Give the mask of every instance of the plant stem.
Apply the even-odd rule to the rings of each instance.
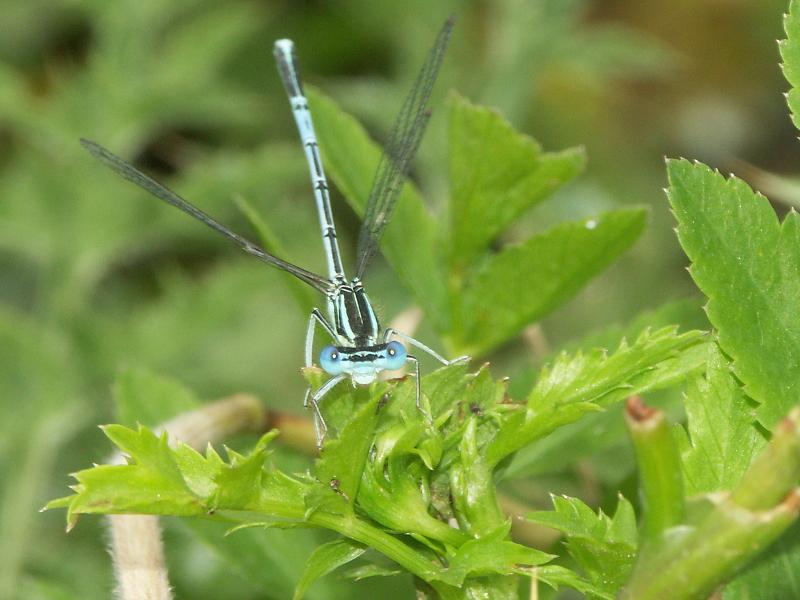
[[[428,582],[433,581],[439,569],[421,554],[395,537],[355,517],[339,515],[320,511],[314,514],[309,518],[309,522],[338,532],[349,538],[362,543],[382,553],[402,566],[410,572]]]
[[[800,472],[800,408],[795,408],[776,428],[772,439],[753,462],[734,491],[730,494],[721,492],[703,497],[706,507],[698,507],[696,522],[676,523],[642,551],[630,581],[620,595],[621,600],[658,600],[665,597],[674,600],[688,600],[707,597],[715,588],[729,579],[745,564],[770,544],[794,522],[800,512],[800,488],[796,487]]]
[[[665,530],[683,522],[685,515],[682,474],[679,455],[671,430],[662,411],[646,406],[639,396],[631,396],[627,401],[625,415],[627,425],[632,439],[639,470],[640,486],[644,511],[644,521],[642,529],[643,545],[659,541]]]
[[[391,535],[352,516],[348,517],[320,512],[311,516],[310,522],[338,532],[353,540],[358,541],[380,552],[432,586],[443,600],[457,600],[464,597],[459,590],[436,580],[440,568],[427,559],[423,555]]]
[[[733,492],[731,500],[739,506],[753,511],[770,509],[783,500],[800,479],[800,405],[791,410],[787,416],[776,425],[772,439],[765,449],[760,453]]]
[[[620,600],[691,600],[708,597],[716,587],[730,578],[754,556],[769,545],[796,520],[800,506],[800,491],[794,491],[780,504],[770,511],[754,513],[736,506],[728,499],[717,499],[718,504],[696,529],[687,528],[684,532],[676,531],[674,536],[679,537],[673,544],[670,539],[665,541],[665,547],[655,554],[641,559],[630,582],[620,595]]]
[[[381,553],[432,586],[442,598],[461,598],[461,594],[453,595],[454,588],[438,581],[437,577],[441,571],[441,566],[431,561],[424,555],[394,536],[352,515],[340,514],[319,510],[307,516],[302,503],[292,502],[271,502],[260,504],[256,510],[261,513],[296,521],[305,521],[311,525],[331,530],[363,544]],[[235,511],[221,511],[214,517],[238,521]]]

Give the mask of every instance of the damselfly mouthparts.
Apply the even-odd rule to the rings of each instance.
[[[410,336],[390,328],[381,328],[362,284],[369,261],[377,249],[381,235],[391,216],[399,196],[411,161],[416,153],[431,113],[427,106],[453,27],[452,17],[444,24],[394,123],[374,178],[359,236],[355,277],[348,281],[344,273],[333,220],[328,189],[307,100],[304,94],[292,42],[286,39],[275,42],[274,52],[279,72],[290,101],[310,171],[328,266],[328,278],[321,276],[287,262],[267,252],[249,240],[235,233],[196,207],[98,144],[87,140],[80,141],[96,158],[121,175],[162,200],[182,210],[226,237],[246,252],[271,265],[291,274],[326,295],[327,317],[318,309],[312,310],[306,336],[305,365],[312,366],[315,326],[320,325],[332,339],[333,343],[324,347],[319,357],[321,367],[332,377],[316,390],[307,389],[304,405],[313,409],[318,445],[322,444],[328,430],[319,405],[324,396],[336,385],[348,377],[355,384],[371,384],[382,371],[399,369],[409,362],[415,370],[417,408],[430,419],[421,403],[419,362],[397,338],[429,354],[445,365],[468,358],[464,357],[449,361],[426,345]]]

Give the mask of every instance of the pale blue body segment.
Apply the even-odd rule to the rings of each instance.
[[[317,310],[312,311],[307,332],[306,347],[306,366],[311,366],[316,325],[321,325],[336,343],[324,347],[320,355],[320,366],[333,377],[313,393],[308,389],[305,404],[313,407],[319,443],[324,438],[327,428],[319,407],[320,400],[337,384],[348,377],[355,384],[371,384],[382,371],[401,369],[406,362],[414,365],[417,385],[416,402],[421,411],[418,360],[408,353],[401,342],[389,340],[394,335],[428,353],[447,366],[450,362],[414,338],[389,329],[381,333],[379,324],[360,279],[379,236],[391,213],[410,159],[415,153],[430,114],[425,107],[452,27],[452,21],[447,21],[395,125],[387,150],[400,156],[383,157],[370,197],[359,245],[359,274],[348,283],[343,271],[331,209],[327,182],[322,166],[310,111],[299,74],[292,41],[287,39],[277,40],[274,49],[277,66],[287,93],[307,159],[316,202],[331,282],[335,284],[327,295],[327,319]]]
[[[307,329],[304,364],[308,367],[313,365],[314,336],[317,324],[324,329],[334,343],[323,348],[319,356],[320,365],[332,377],[315,391],[307,390],[304,405],[313,409],[318,446],[322,445],[327,429],[319,404],[325,395],[342,380],[349,379],[354,384],[370,384],[384,371],[399,370],[409,363],[415,368],[416,406],[430,419],[422,408],[418,362],[395,337],[429,354],[445,365],[469,358],[465,356],[450,362],[416,339],[390,328],[382,330],[362,284],[362,279],[370,258],[376,250],[380,236],[392,213],[410,162],[415,154],[430,115],[426,106],[454,24],[451,18],[445,23],[394,125],[374,179],[359,238],[356,276],[349,281],[344,274],[331,208],[329,192],[310,112],[299,75],[291,40],[277,40],[274,52],[280,75],[287,92],[309,168],[328,268],[328,277],[323,277],[276,257],[245,238],[235,233],[181,197],[98,144],[87,140],[80,141],[95,157],[127,179],[207,225],[259,260],[290,273],[325,295],[327,316],[317,309],[312,310]]]

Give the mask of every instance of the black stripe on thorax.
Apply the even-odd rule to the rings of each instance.
[[[380,354],[372,353],[360,353],[356,353],[348,355],[342,355],[342,361],[346,361],[356,363],[362,363],[373,362],[382,357]]]

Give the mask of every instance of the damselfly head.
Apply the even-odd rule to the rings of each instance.
[[[334,376],[345,373],[352,379],[353,383],[365,385],[375,381],[379,373],[386,370],[397,370],[402,368],[408,360],[407,350],[401,342],[395,340],[381,345],[366,347],[348,347],[329,345],[324,347],[320,353],[320,364],[327,373]]]

